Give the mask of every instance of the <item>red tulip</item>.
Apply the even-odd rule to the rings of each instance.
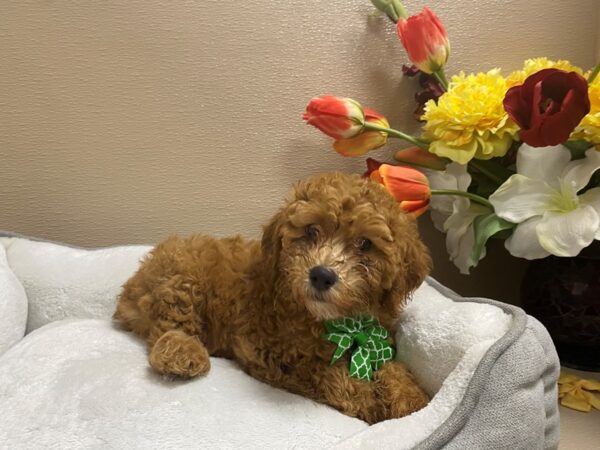
[[[368,152],[384,145],[387,141],[387,133],[379,131],[364,131],[353,138],[339,139],[335,141],[333,145],[335,150],[344,156],[360,156]],[[385,117],[375,111],[368,108],[364,108],[365,120],[366,123],[372,123],[389,129],[389,124]]]
[[[417,106],[413,113],[416,120],[418,121],[422,121],[421,116],[422,117],[425,111],[425,104],[430,100],[434,100],[437,104],[437,99],[443,95],[445,91],[445,89],[435,75],[425,73],[421,71],[414,65],[410,65],[403,64],[402,69],[403,75],[409,78],[418,77],[420,89],[416,90],[414,98]]]
[[[310,101],[302,118],[309,124],[314,126],[326,134],[335,139],[346,139],[351,138],[360,134],[363,128],[365,120],[365,115],[360,104],[353,99],[330,96],[320,96],[314,98]]]
[[[520,135],[521,140],[534,147],[552,146],[566,141],[582,119],[590,110],[587,81],[580,75],[574,72],[567,72],[557,69],[551,68],[539,71],[529,76],[522,85],[512,87],[507,92],[504,99],[504,108],[508,114],[521,128]]]
[[[386,164],[382,164],[370,173],[370,178],[382,184],[399,203],[401,208],[407,213],[417,217],[424,213],[427,209],[430,201],[431,193],[427,177],[421,172],[413,168],[401,166],[394,166]]]
[[[371,173],[377,170],[383,163],[373,158],[367,158],[366,160],[367,170],[361,175],[365,178],[369,178],[371,177]]]
[[[410,60],[423,72],[430,74],[438,71],[446,64],[450,51],[450,47],[447,34],[440,20],[429,8],[425,7],[421,13],[417,15],[408,17],[408,19],[400,18],[397,24],[397,31],[401,41],[408,54]]]

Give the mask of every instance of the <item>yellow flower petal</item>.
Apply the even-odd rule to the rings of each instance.
[[[354,157],[363,155],[368,152],[382,146],[387,142],[388,136],[387,132],[371,131],[364,131],[353,138],[339,139],[334,142],[333,146],[336,152],[337,152],[344,156]],[[388,120],[381,116],[371,117],[367,113],[367,121],[385,128],[389,127]],[[367,107],[365,111],[370,111]]]
[[[586,379],[582,379],[571,373],[561,373],[558,381],[559,389],[558,395],[561,405],[583,412],[589,412],[593,406],[600,411],[600,396],[589,391],[600,391],[600,382],[595,380]]]
[[[559,394],[559,398],[563,397],[566,394],[570,392],[574,389],[574,386],[572,384],[568,383],[569,384],[565,384],[559,385],[559,391],[558,389]]]
[[[588,379],[584,379],[582,380],[581,381],[581,386],[585,389],[589,391],[600,391],[600,381],[592,380]]]
[[[566,383],[573,383],[579,380],[579,377],[576,376],[570,373],[561,372],[558,382],[559,385]]]
[[[507,89],[507,85],[499,70],[495,69],[486,73],[454,76],[447,92],[440,97],[437,102],[431,100],[426,103],[422,118],[425,122],[423,136],[426,140],[431,142],[430,151],[440,156],[448,158],[463,165],[473,158],[484,159],[505,155],[518,131],[518,127],[508,116],[504,109],[503,102]]]
[[[596,77],[595,81],[588,87],[588,96],[590,100],[590,112],[583,118],[570,137],[572,139],[584,139],[596,145],[600,144],[600,77]]]
[[[584,390],[584,393],[586,397],[587,402],[593,407],[598,410],[600,410],[600,397],[590,392],[585,392]]]
[[[584,398],[576,396],[572,394],[567,394],[562,398],[560,403],[564,406],[578,411],[584,412],[588,412],[591,410],[591,406],[589,402]]]
[[[510,87],[523,84],[526,78],[534,73],[547,68],[554,68],[568,72],[575,72],[583,76],[583,69],[573,65],[568,60],[560,60],[554,61],[543,57],[539,58],[529,59],[524,62],[524,66],[522,70],[511,73],[507,78],[507,85]]]
[[[357,136],[352,138],[336,140],[333,145],[335,151],[344,156],[348,156],[352,157],[356,156],[360,156],[372,150],[383,146],[387,141],[387,133],[375,131],[366,131]]]
[[[476,152],[476,144],[473,140],[464,145],[460,146],[449,144],[441,140],[431,142],[429,147],[429,151],[441,157],[446,157],[460,164],[467,164],[474,156]]]

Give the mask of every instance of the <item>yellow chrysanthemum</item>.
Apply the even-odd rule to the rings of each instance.
[[[598,75],[588,89],[588,93],[590,101],[590,111],[581,121],[571,136],[572,139],[584,139],[596,145],[600,151],[600,78]]]
[[[447,92],[440,97],[437,104],[432,99],[425,104],[425,112],[422,118],[425,122],[423,137],[431,142],[429,150],[439,156],[448,158],[461,164],[465,164],[473,158],[488,159],[506,154],[519,128],[508,116],[503,106],[503,101],[507,88],[505,80],[497,68],[486,73],[454,76]]]
[[[529,59],[524,62],[523,70],[515,71],[508,76],[506,80],[508,88],[523,84],[526,78],[535,73],[541,70],[549,68],[554,68],[570,72],[575,72],[583,76],[583,69],[573,65],[568,60],[561,60],[553,61],[543,57],[539,58]]]

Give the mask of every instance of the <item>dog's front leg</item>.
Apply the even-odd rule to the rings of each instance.
[[[276,363],[263,365],[255,364],[246,364],[244,368],[251,376],[269,384],[312,399],[319,402],[332,406],[347,415],[359,418],[371,424],[385,419],[385,406],[378,397],[375,383],[363,381],[350,377],[346,366],[341,365],[331,366],[324,364],[307,367],[282,367]]]
[[[401,417],[408,415],[425,407],[428,403],[429,397],[415,381],[413,377],[409,372],[402,364],[393,361],[385,364],[378,370],[374,374],[374,378],[372,382],[376,388],[378,397],[385,407],[386,413],[385,419],[389,419]]]
[[[338,364],[333,366],[327,366],[320,370],[315,371],[312,378],[315,391],[318,396],[317,400],[330,405],[347,415],[359,418],[371,424],[384,420],[387,416],[385,405],[378,396],[376,383],[357,379],[350,376],[348,368],[345,364]]]
[[[365,381],[350,377],[347,366],[343,364],[328,367],[321,371],[316,371],[313,377],[315,389],[321,396],[319,400],[336,408],[348,415],[357,417],[371,424],[381,421],[406,416],[425,407],[429,401],[429,397],[415,381],[411,374],[403,365],[396,362],[390,362],[385,364],[378,370],[374,372],[374,377],[372,381]]]

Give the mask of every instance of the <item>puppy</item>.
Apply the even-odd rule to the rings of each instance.
[[[372,423],[409,414],[425,406],[429,399],[403,366],[395,362],[384,363],[369,382],[349,377],[348,355],[330,366],[335,345],[324,339],[324,320],[366,313],[372,315],[393,334],[404,302],[430,271],[430,258],[413,221],[402,212],[398,204],[381,185],[358,176],[335,173],[316,176],[296,185],[289,201],[266,226],[261,242],[236,237],[221,239],[199,236],[183,239],[172,237],[161,243],[146,257],[137,273],[124,285],[114,317],[149,344],[149,364],[160,374],[192,377],[206,373],[210,367],[209,355],[235,359],[247,373],[259,380],[332,406],[344,413]]]

